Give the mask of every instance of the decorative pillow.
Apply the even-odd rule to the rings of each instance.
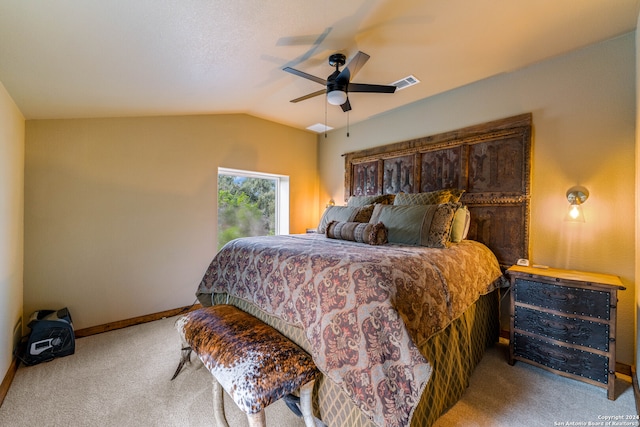
[[[352,220],[354,222],[364,223],[368,223],[370,219],[374,209],[375,205],[371,204],[372,205],[367,205],[359,207],[358,206],[358,210],[356,214]]]
[[[454,203],[446,203],[435,205],[408,205],[398,206],[376,205],[369,223],[384,223],[388,231],[388,242],[393,243],[399,243],[439,248],[447,247],[450,234],[453,217],[460,204]]]
[[[369,223],[347,222],[341,222],[333,220],[326,226],[326,236],[329,238],[347,240],[374,245],[381,245],[387,243],[387,230],[383,223],[380,222],[375,224]]]
[[[451,228],[450,241],[457,243],[463,240],[467,237],[470,225],[470,212],[466,206],[462,206],[455,212]]]
[[[398,193],[394,199],[394,205],[433,205],[451,202],[457,203],[460,199],[465,190],[455,189],[451,188],[449,189],[444,189],[430,192],[416,193]]]
[[[326,232],[326,227],[329,222],[333,220],[345,222],[369,222],[373,209],[374,205],[359,207],[337,206],[328,206],[324,212],[317,230],[318,233],[323,234]]]
[[[354,207],[359,207],[367,205],[380,204],[393,204],[395,196],[394,194],[387,194],[383,195],[363,196],[351,196],[347,202],[347,206]]]

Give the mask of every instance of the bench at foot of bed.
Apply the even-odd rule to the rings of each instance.
[[[250,426],[265,426],[264,407],[300,389],[300,408],[306,427],[315,427],[323,424],[312,415],[312,395],[314,383],[319,373],[310,356],[298,346],[274,329],[253,316],[230,305],[215,305],[190,312],[176,320],[176,327],[184,343],[182,358],[174,376],[178,375],[185,362],[189,360],[191,351],[195,352],[213,377],[213,394],[215,417],[219,427],[227,427],[224,411],[222,388],[228,393],[240,409],[247,414]]]

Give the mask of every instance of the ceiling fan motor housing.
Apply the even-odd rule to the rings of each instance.
[[[337,68],[346,64],[346,56],[340,53],[336,53],[329,56],[329,64]]]
[[[347,92],[347,87],[350,80],[343,78],[339,79],[340,72],[336,69],[327,79],[327,87],[326,92],[328,93],[336,90],[340,91]]]

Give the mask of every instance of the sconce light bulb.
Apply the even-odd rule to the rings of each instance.
[[[565,217],[565,221],[576,222],[585,222],[584,214],[583,214],[581,205],[588,199],[589,195],[589,191],[584,187],[580,186],[576,186],[569,189],[566,194],[567,200],[570,205],[567,215]]]
[[[569,214],[572,219],[576,219],[579,217],[580,213],[578,206],[578,205],[573,204],[571,208]]]

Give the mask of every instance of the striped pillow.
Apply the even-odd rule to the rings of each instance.
[[[381,245],[387,243],[387,228],[380,222],[376,224],[367,223],[347,222],[331,221],[326,228],[326,236],[329,238],[353,241],[361,243],[366,243],[372,245]]]

